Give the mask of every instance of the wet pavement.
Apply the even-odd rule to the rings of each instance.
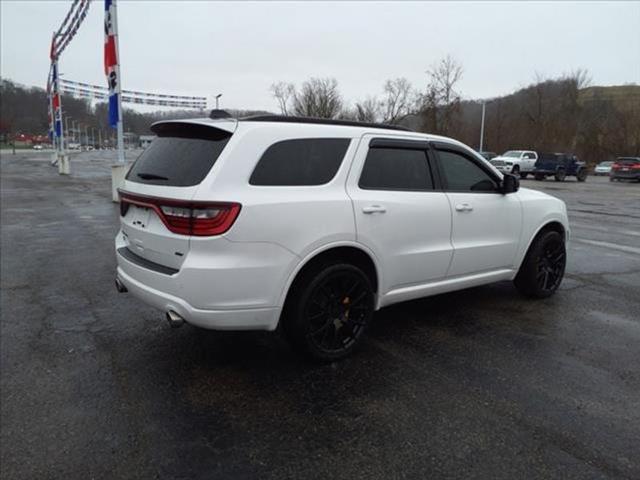
[[[72,177],[61,177],[48,163],[49,155],[28,152],[1,157],[1,443],[0,474],[2,478],[279,478],[494,478],[640,478],[640,184],[610,183],[606,177],[590,177],[586,183],[523,180],[522,185],[546,191],[567,201],[573,227],[567,275],[558,295],[540,302],[521,298],[508,282],[391,306],[377,313],[363,349],[344,362],[318,366],[299,359],[275,333],[215,333],[190,327],[170,330],[161,313],[115,291],[113,242],[118,218],[117,206],[110,202],[109,151],[74,155]]]

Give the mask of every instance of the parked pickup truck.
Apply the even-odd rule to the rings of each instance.
[[[491,164],[504,173],[511,173],[515,175],[520,175],[521,178],[526,178],[528,174],[533,172],[538,156],[535,151],[519,150],[510,150],[501,155],[490,160]]]
[[[567,176],[575,176],[579,182],[584,182],[588,176],[588,171],[584,162],[579,161],[575,155],[562,153],[540,153],[533,172],[535,180],[543,180],[548,176],[554,176],[556,181],[564,181]]]

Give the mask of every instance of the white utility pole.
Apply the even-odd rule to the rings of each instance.
[[[482,103],[482,111],[481,126],[480,137],[479,152],[483,152],[483,143],[484,133],[485,115],[486,103],[484,100]]]
[[[60,127],[59,147],[58,166],[58,171],[60,175],[70,175],[70,166],[68,157],[65,150],[63,121],[62,114],[63,116],[62,103],[62,96],[60,91],[59,80],[58,60],[56,59],[54,65],[56,75],[55,78],[55,91],[58,98],[59,105]]]

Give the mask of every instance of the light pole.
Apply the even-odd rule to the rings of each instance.
[[[77,143],[77,135],[76,137],[77,129],[77,123],[74,119],[72,122],[72,127],[73,143]]]
[[[71,121],[72,123],[72,127],[73,129],[73,124],[72,117],[68,116],[64,116],[65,133],[64,137],[65,136],[67,144],[67,150],[69,147],[69,133],[68,122]]]
[[[485,117],[486,101],[482,101],[482,109],[481,126],[480,135],[479,152],[481,153],[483,150],[484,127],[485,121]]]
[[[217,111],[219,108],[219,99],[222,95],[222,93],[219,93],[219,94],[215,96],[216,108]]]

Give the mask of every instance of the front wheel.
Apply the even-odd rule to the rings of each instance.
[[[517,165],[515,165],[512,169],[512,174],[516,176],[518,176],[520,173],[520,167]]]
[[[286,303],[283,315],[283,331],[294,348],[315,360],[326,361],[338,360],[349,355],[360,343],[374,310],[374,293],[369,279],[357,266],[342,263],[320,266],[304,274],[294,286]]]
[[[584,168],[583,168],[579,170],[576,175],[578,181],[581,182],[585,182],[587,178],[588,173],[586,169]]]
[[[547,231],[541,233],[534,239],[514,281],[516,287],[523,295],[534,298],[545,298],[551,296],[558,288],[563,278],[566,265],[566,248],[564,240],[561,234],[555,231]]]

